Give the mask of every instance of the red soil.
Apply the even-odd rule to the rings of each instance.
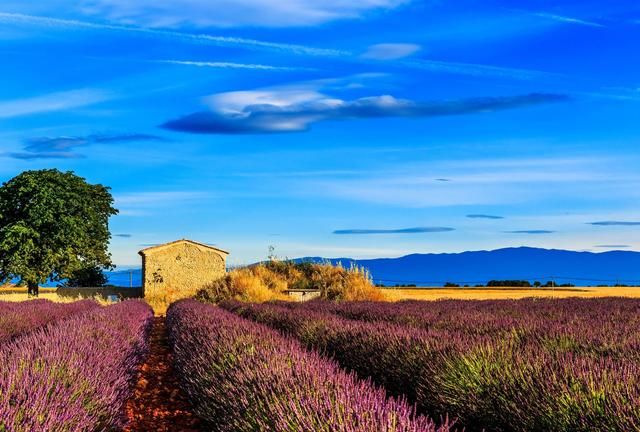
[[[180,389],[180,383],[172,368],[172,355],[167,339],[164,317],[155,317],[150,337],[150,353],[145,363],[138,374],[138,380],[133,396],[128,402],[126,408],[126,415],[129,422],[124,432],[139,432],[143,431],[166,432],[172,431],[191,432],[201,431],[201,425],[198,419],[193,413],[190,405],[185,396]]]

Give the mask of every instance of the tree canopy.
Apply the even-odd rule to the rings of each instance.
[[[0,186],[0,282],[16,278],[28,285],[30,293],[37,294],[37,287],[49,279],[56,281],[72,277],[89,268],[114,268],[107,248],[111,237],[108,225],[109,217],[119,212],[113,206],[114,201],[109,188],[99,184],[93,185],[71,172],[63,172],[53,169],[24,172]]]

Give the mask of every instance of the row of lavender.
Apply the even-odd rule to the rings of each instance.
[[[216,307],[188,300],[172,304],[167,314],[167,321],[176,367],[197,415],[216,431],[275,431],[398,432],[437,431],[444,432],[451,429],[445,420],[438,428],[426,417],[414,414],[413,408],[402,399],[387,399],[384,391],[341,370],[338,365],[316,353],[305,350],[298,342],[264,326],[243,319]]]
[[[640,333],[636,331],[640,326],[640,300],[627,298],[580,299],[530,299],[519,300],[497,300],[469,301],[451,300],[428,303],[416,301],[394,303],[370,302],[335,303],[321,302],[311,302],[298,306],[280,302],[281,306],[300,308],[316,312],[329,313],[353,320],[375,323],[393,323],[413,328],[459,334],[500,341],[515,340],[519,345],[531,344],[540,345],[549,350],[569,351],[575,354],[630,359],[640,359]]]
[[[99,306],[96,302],[90,300],[86,300],[65,304],[55,303],[48,300],[34,300],[25,302],[0,302],[0,343],[6,342],[25,333],[37,328],[75,314],[90,310]]]
[[[619,345],[638,345],[640,334],[628,330],[640,328],[640,300],[627,298],[609,298],[596,299],[540,299],[465,301],[451,300],[428,303],[417,301],[410,301],[395,303],[373,302],[346,302],[342,303],[310,302],[300,305],[283,302],[278,304],[289,307],[300,307],[310,310],[332,313],[350,319],[372,322],[388,322],[426,329],[438,329],[498,337],[517,331],[520,337],[530,337],[534,339],[542,337],[567,336],[577,339],[575,349],[598,350],[610,353]]]
[[[470,430],[535,431],[625,431],[640,430],[640,328],[638,315],[640,302],[621,299],[586,300],[571,299],[550,301],[465,302],[453,301],[430,303],[409,302],[402,304],[364,303],[340,304],[318,302],[304,305],[277,304],[249,305],[233,302],[222,304],[227,309],[296,337],[307,346],[334,358],[343,367],[386,388],[394,396],[405,395],[418,406],[419,411],[455,417]]]
[[[141,301],[131,300],[107,307],[99,307],[92,302],[80,302],[58,307],[38,301],[26,302],[19,306],[10,306],[37,327],[43,323],[32,316],[46,316],[47,324],[0,344],[0,431],[14,432],[79,431],[117,430],[123,426],[123,407],[129,397],[136,371],[147,350],[147,338],[153,316],[150,307]]]

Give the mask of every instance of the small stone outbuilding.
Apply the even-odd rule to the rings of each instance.
[[[226,276],[226,258],[229,253],[221,249],[205,244],[185,239],[143,249],[139,253],[142,257],[142,279],[144,298],[167,302],[192,296],[201,288],[212,282]]]

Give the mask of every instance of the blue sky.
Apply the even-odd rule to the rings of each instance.
[[[231,251],[230,262],[237,265],[264,258],[271,244],[279,256],[378,257],[431,252],[453,252],[523,245],[578,250],[640,249],[640,55],[640,4],[634,1],[457,1],[363,0],[359,1],[263,0],[46,0],[39,2],[0,0],[0,181],[29,169],[60,168],[112,187],[120,214],[111,220],[113,261],[121,265],[138,264],[137,251],[144,246],[185,237],[214,244]]]

